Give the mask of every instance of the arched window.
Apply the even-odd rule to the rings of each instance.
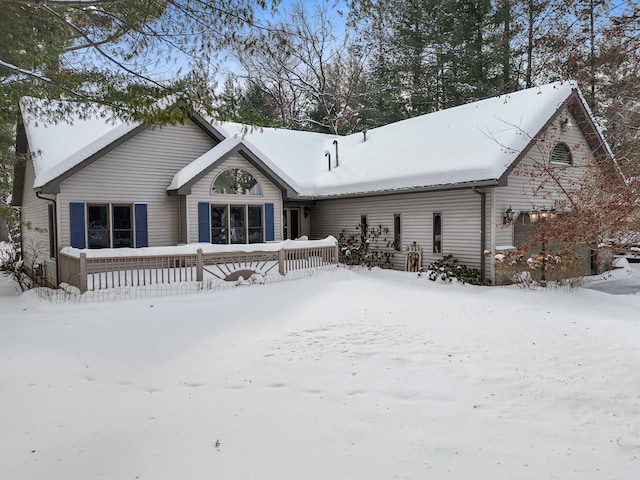
[[[261,189],[257,181],[252,174],[243,169],[235,168],[230,168],[222,172],[217,176],[212,185],[211,194],[227,194],[250,195],[262,195]]]
[[[572,165],[572,157],[570,149],[568,145],[561,142],[556,144],[551,154],[551,162],[561,164],[568,165]]]

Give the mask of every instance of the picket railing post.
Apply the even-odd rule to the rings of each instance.
[[[87,272],[86,257],[86,253],[82,252],[84,253],[80,253],[79,266],[79,286],[81,294],[87,292]]]
[[[196,281],[201,282],[203,281],[203,253],[202,249],[197,249],[196,268]]]
[[[283,248],[278,251],[279,272],[281,275],[285,275],[286,273],[285,260],[286,256],[285,249]]]

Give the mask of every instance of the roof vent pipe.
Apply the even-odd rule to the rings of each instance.
[[[333,143],[335,146],[336,163],[336,167],[340,166],[339,165],[338,148],[338,141],[336,140],[334,140]]]
[[[365,127],[362,131],[364,139],[364,142],[368,141],[367,140],[367,128]]]
[[[325,151],[325,157],[329,158],[328,159],[328,170],[331,171],[331,155],[329,151]]]

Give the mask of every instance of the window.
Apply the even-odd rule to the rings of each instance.
[[[49,246],[49,252],[51,258],[56,258],[57,248],[56,243],[55,226],[54,209],[52,204],[48,204],[48,224]]]
[[[368,231],[368,225],[367,216],[365,215],[361,215],[361,218],[359,228],[360,226],[361,241],[363,242],[366,240]]]
[[[232,168],[223,171],[217,176],[212,185],[211,194],[226,194],[249,195],[261,195],[261,189],[257,181],[252,174],[242,169],[236,168]]]
[[[263,230],[262,207],[258,206],[248,206],[248,235],[249,243],[259,243],[263,241]]]
[[[263,242],[263,217],[262,206],[242,205],[211,205],[211,243],[218,244],[235,244],[258,243]]]
[[[439,213],[433,213],[433,252],[438,254],[442,253],[442,215]]]
[[[217,206],[215,205],[211,207],[211,243],[216,244],[228,244],[227,234],[228,224],[227,217],[227,206]]]
[[[143,203],[127,204],[87,204],[83,202],[69,202],[70,242],[72,247],[81,249],[88,248],[112,248],[133,247],[138,248],[149,247],[147,204]]]
[[[88,248],[116,248],[133,247],[133,232],[132,209],[131,205],[110,205],[108,204],[96,205],[87,205],[87,230]]]
[[[132,210],[130,205],[114,205],[112,208],[112,220],[113,224],[112,237],[112,242],[113,248],[128,247],[133,247]]]
[[[89,205],[87,208],[87,216],[88,248],[109,248],[109,230],[108,205]]]
[[[551,154],[551,162],[554,163],[569,165],[572,165],[572,158],[571,151],[568,145],[561,142],[556,144]]]
[[[401,250],[401,215],[399,214],[394,214],[394,250],[399,251]]]

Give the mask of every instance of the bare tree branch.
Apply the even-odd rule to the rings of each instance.
[[[165,85],[135,71],[125,65],[116,59],[103,49],[97,44],[92,45],[92,47],[105,58],[126,72],[134,76],[135,77],[150,83],[162,89],[166,89]],[[93,43],[92,39],[79,27],[74,24],[46,5],[43,5],[43,9],[57,18],[63,23],[75,31],[90,44]]]

